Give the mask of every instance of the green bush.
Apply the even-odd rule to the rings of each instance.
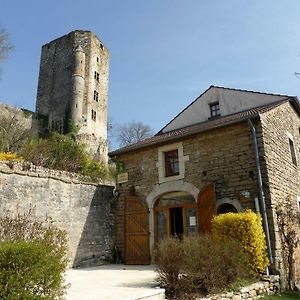
[[[100,162],[92,159],[85,149],[85,146],[76,142],[70,135],[64,135],[54,132],[49,137],[41,139],[34,139],[26,144],[21,153],[24,159],[31,162],[35,165],[47,168],[72,172],[75,172],[88,177],[93,181],[97,181],[109,177],[109,172],[106,166]]]
[[[22,155],[24,159],[31,162],[36,165],[41,166],[48,168],[73,172],[80,172],[82,168],[82,164],[86,161],[87,154],[85,151],[84,146],[79,144],[74,140],[71,137],[54,132],[48,138],[40,139],[34,139],[27,143],[22,151]]]
[[[64,266],[61,262],[61,258],[57,254],[55,247],[56,246],[40,241],[31,242],[20,241],[16,242],[6,242],[0,243],[0,298],[3,299],[21,300],[44,299],[56,299],[62,296],[64,292],[64,286],[62,286]]]
[[[163,241],[159,244],[157,253],[158,277],[158,281],[166,290],[166,297],[178,299],[192,299],[193,295],[206,295],[224,290],[240,278],[251,278],[250,271],[247,267],[248,263],[248,257],[240,248],[236,242],[230,241],[220,243],[220,240],[215,240],[209,235],[202,235],[197,237],[185,238],[181,241],[175,238],[167,239]]]
[[[66,288],[63,275],[68,263],[66,256],[67,250],[67,242],[66,233],[52,225],[51,220],[45,220],[39,221],[34,218],[34,214],[32,208],[27,212],[14,214],[10,212],[6,212],[0,219],[0,299],[9,299],[13,300],[24,299],[58,299],[64,292]]]
[[[221,241],[234,240],[238,242],[245,253],[247,253],[250,259],[250,265],[253,275],[256,276],[264,272],[269,263],[265,238],[260,215],[249,210],[239,213],[229,213],[218,215],[212,220],[212,233],[214,237],[221,240]]]

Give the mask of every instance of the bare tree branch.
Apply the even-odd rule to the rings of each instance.
[[[295,200],[293,201],[292,197],[286,197],[277,205],[276,210],[278,225],[279,232],[281,235],[284,257],[286,264],[288,268],[288,278],[289,288],[292,290],[296,289],[295,280],[295,265],[294,254],[295,250],[300,244],[300,230],[299,232],[300,224],[300,213]]]
[[[116,125],[114,129],[113,130],[113,135],[116,139],[118,142],[120,147],[130,145],[138,142],[144,139],[153,135],[153,131],[151,127],[142,123],[142,122],[131,121],[131,122],[123,124],[124,125]]]
[[[0,26],[0,62],[1,62],[6,59],[7,55],[13,48],[13,47],[10,43],[9,39],[9,35],[8,34],[4,28]]]

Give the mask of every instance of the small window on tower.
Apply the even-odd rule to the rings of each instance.
[[[99,73],[95,71],[94,74],[94,79],[96,79],[99,83]]]
[[[91,117],[93,121],[96,121],[96,110],[95,112],[92,108],[92,112]]]
[[[99,57],[97,57],[97,62],[99,62]]]
[[[220,116],[220,109],[219,102],[216,102],[209,104],[210,110],[210,117],[215,117]]]
[[[97,103],[99,98],[99,93],[95,90],[94,91],[94,99]]]

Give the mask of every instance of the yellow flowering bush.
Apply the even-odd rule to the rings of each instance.
[[[17,162],[23,161],[23,158],[19,156],[15,153],[5,152],[0,152],[0,160],[16,161]]]
[[[267,248],[260,214],[255,213],[248,209],[247,211],[238,213],[228,213],[215,216],[212,222],[212,233],[214,237],[225,241],[230,239],[238,241],[245,252],[249,255],[250,261],[250,265],[253,275],[257,275],[263,272],[269,264],[269,261],[267,255]]]

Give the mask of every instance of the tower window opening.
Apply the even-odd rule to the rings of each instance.
[[[93,121],[96,121],[96,111],[92,109],[92,112],[91,117]]]
[[[97,62],[99,62],[99,57],[97,57]]]
[[[99,99],[99,94],[95,89],[94,92],[94,99],[97,103]]]
[[[94,74],[94,79],[96,79],[99,83],[99,73],[95,71]]]

